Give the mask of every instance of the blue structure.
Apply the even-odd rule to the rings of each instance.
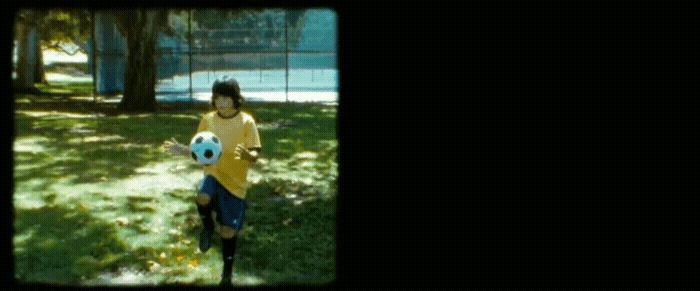
[[[123,92],[124,88],[124,75],[127,49],[125,39],[121,35],[110,17],[104,12],[95,12],[95,37],[97,52],[96,61],[96,90],[98,94],[113,94]]]
[[[257,78],[265,86],[254,85],[261,88],[274,83],[276,90],[284,90],[285,77],[281,75],[282,79],[269,77],[271,73],[262,73],[269,70],[333,70],[337,69],[336,54],[336,15],[334,11],[326,9],[311,9],[300,12],[302,28],[294,31],[289,30],[289,41],[285,36],[285,12],[278,10],[268,10],[256,13],[254,18],[234,19],[222,23],[220,28],[202,28],[188,32],[186,26],[176,28],[176,36],[168,36],[161,34],[156,51],[157,64],[158,94],[190,94],[189,85],[183,87],[183,78],[190,79],[190,74],[197,72],[207,74],[203,84],[201,78],[197,78],[193,85],[199,91],[209,88],[209,72],[224,71],[259,71]],[[128,52],[126,42],[117,29],[107,11],[95,13],[95,42],[96,46],[95,63],[95,74],[96,90],[98,94],[112,94],[124,92],[124,74]],[[311,75],[317,81],[325,75]],[[335,78],[334,74],[326,73],[325,78]],[[317,83],[308,83],[302,87],[317,86]],[[289,45],[287,54],[285,42]],[[306,73],[297,72],[295,76]],[[294,81],[300,83],[298,76]],[[189,34],[192,39],[190,48]]]
[[[331,10],[308,10],[306,14],[305,24],[301,31],[300,41],[297,46],[291,49],[292,51],[305,52],[336,52],[336,14]],[[331,54],[319,56],[307,55],[298,55],[294,54],[290,56],[289,62],[290,68],[331,69],[336,68],[336,54]]]

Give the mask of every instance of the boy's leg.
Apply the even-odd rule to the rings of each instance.
[[[230,285],[233,271],[233,265],[237,242],[238,234],[243,226],[245,218],[246,202],[228,193],[222,193],[219,205],[220,221],[222,226],[220,234],[222,238],[222,248],[223,268],[221,285]]]
[[[214,178],[210,176],[206,176],[200,188],[196,201],[198,212],[203,223],[204,228],[200,234],[199,248],[202,252],[206,252],[211,247],[211,238],[214,232],[214,222],[212,216],[212,210],[214,209],[216,188],[216,182]]]
[[[231,238],[222,238],[222,242],[223,248],[222,253],[224,262],[221,283],[219,284],[226,286],[230,286],[231,284],[233,269],[233,260],[235,253],[237,240],[238,236],[235,236]]]

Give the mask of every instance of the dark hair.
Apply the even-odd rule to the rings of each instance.
[[[213,85],[212,89],[211,106],[215,108],[214,100],[215,94],[221,95],[227,97],[229,97],[233,99],[235,109],[239,109],[242,104],[244,99],[240,92],[240,88],[237,80],[233,78],[226,77],[216,80]]]

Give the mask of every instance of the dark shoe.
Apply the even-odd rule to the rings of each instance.
[[[215,229],[212,229],[204,228],[200,234],[199,247],[200,251],[204,253],[205,252],[211,247],[211,240],[214,230]]]
[[[232,283],[232,278],[229,276],[223,276],[219,284],[219,287],[228,287],[233,286]]]

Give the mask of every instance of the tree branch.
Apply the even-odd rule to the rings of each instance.
[[[64,48],[61,44],[61,42],[56,42],[54,43],[50,43],[46,44],[47,48],[51,48],[54,49],[59,50],[69,55],[73,56],[82,51],[84,53],[88,53],[81,48],[80,48],[74,51],[69,51]]]
[[[88,46],[87,48],[88,43],[86,42],[84,42],[77,38],[73,37],[70,38],[73,43],[79,47],[79,51],[84,52],[82,53],[88,54]]]

